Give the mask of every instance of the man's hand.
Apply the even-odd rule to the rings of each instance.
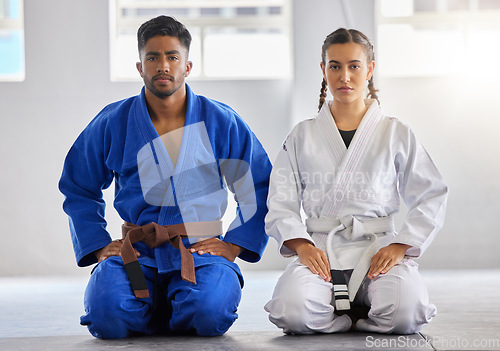
[[[302,264],[306,265],[311,271],[313,273],[318,275],[327,282],[331,281],[331,277],[330,266],[326,253],[320,249],[317,248],[313,245],[306,239],[292,239],[284,242],[284,245],[291,250],[295,251],[297,253]]]
[[[208,253],[211,255],[215,255],[223,257],[232,262],[233,262],[243,249],[239,246],[231,243],[224,242],[217,238],[208,238],[210,239],[201,240],[196,243],[189,248],[189,250],[192,254],[196,252],[201,255]]]
[[[98,262],[100,262],[112,256],[120,256],[121,246],[122,248],[123,243],[123,239],[119,239],[121,240],[115,240],[103,248],[95,251],[94,253],[98,260]],[[134,249],[135,252],[138,258],[141,254],[136,250]]]
[[[367,275],[369,279],[373,279],[379,275],[387,273],[393,266],[400,263],[404,257],[407,250],[412,246],[404,244],[394,243],[382,248],[372,257],[370,270]]]

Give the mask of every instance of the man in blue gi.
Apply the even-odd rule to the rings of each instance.
[[[78,266],[87,266],[97,262],[85,292],[85,315],[81,317],[81,324],[87,326],[91,334],[99,338],[124,338],[132,335],[182,333],[206,336],[223,335],[234,322],[243,284],[241,273],[234,261],[236,257],[253,263],[260,259],[268,240],[264,230],[264,218],[267,211],[266,202],[271,165],[264,149],[244,121],[228,106],[193,93],[185,81],[193,65],[188,59],[191,36],[184,26],[171,17],[161,16],[144,23],[137,31],[140,60],[136,65],[145,85],[139,95],[108,105],[90,123],[76,140],[67,155],[59,187],[65,198],[63,207],[69,218],[71,234]],[[102,191],[115,181],[114,207],[125,222],[122,227],[123,239],[113,241],[106,229],[105,208]],[[238,206],[235,218],[223,236],[221,219],[227,209],[227,187],[233,193]]]

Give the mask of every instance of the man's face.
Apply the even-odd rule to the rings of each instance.
[[[136,64],[138,70],[145,83],[146,88],[153,94],[160,99],[164,99],[176,93],[180,88],[184,86],[185,79],[191,71],[192,63],[187,60],[188,56],[188,52],[186,48],[182,46],[178,38],[170,36],[162,36],[158,35],[149,39],[140,53],[140,57],[141,61]]]

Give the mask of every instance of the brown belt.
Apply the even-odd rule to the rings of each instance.
[[[185,223],[161,226],[155,222],[141,226],[126,222],[122,226],[122,235],[124,240],[121,249],[121,256],[134,293],[137,298],[149,298],[149,292],[146,280],[131,244],[141,241],[150,247],[155,248],[165,243],[169,242],[171,245],[180,250],[181,262],[181,276],[183,280],[196,284],[194,260],[192,255],[183,244],[182,238],[195,237],[210,237],[222,234],[222,221],[217,221],[213,222],[207,222]],[[201,231],[205,235],[199,235]]]

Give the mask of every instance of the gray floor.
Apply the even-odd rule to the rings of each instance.
[[[41,350],[130,350],[342,350],[500,350],[500,270],[421,271],[428,286],[432,302],[438,306],[438,316],[419,334],[407,336],[354,333],[305,336],[286,336],[267,320],[267,316],[262,307],[269,298],[280,272],[245,272],[246,282],[239,311],[239,319],[224,336],[211,338],[189,337],[149,337],[112,341],[96,340],[78,323],[82,310],[82,296],[87,277],[69,278],[0,278],[0,350]]]

